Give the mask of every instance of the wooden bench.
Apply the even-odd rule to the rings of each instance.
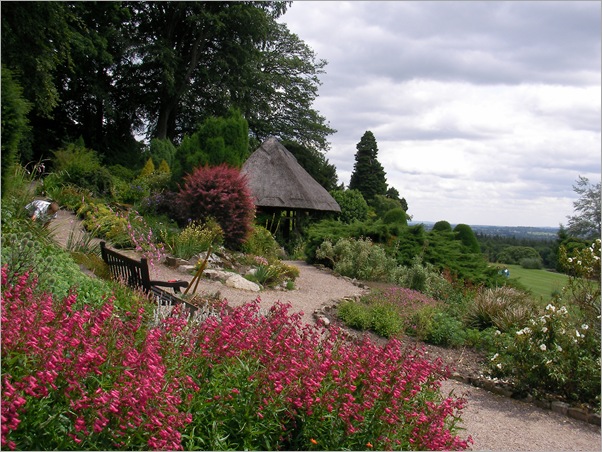
[[[126,284],[131,288],[137,290],[141,290],[148,296],[156,300],[159,304],[172,306],[178,304],[182,304],[193,312],[197,310],[197,307],[178,297],[177,294],[181,293],[181,288],[188,288],[188,282],[180,280],[176,281],[163,281],[151,280],[149,272],[148,262],[146,258],[142,258],[138,261],[106,247],[106,243],[101,240],[100,245],[102,258],[109,267],[112,278]],[[162,289],[162,287],[173,289],[174,295]]]

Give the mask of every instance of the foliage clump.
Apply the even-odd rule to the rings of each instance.
[[[331,261],[332,268],[341,275],[362,280],[375,281],[382,281],[387,280],[389,274],[396,265],[395,260],[387,255],[384,249],[380,246],[375,244],[369,239],[351,239],[342,238],[334,244],[327,240],[323,242],[316,252],[316,258]]]
[[[457,224],[453,230],[456,235],[457,239],[473,253],[480,253],[480,247],[477,239],[472,229],[469,225],[463,224]]]
[[[181,231],[171,237],[162,237],[162,239],[167,246],[170,252],[176,257],[188,260],[206,251],[211,247],[215,248],[223,242],[223,232],[220,225],[214,219],[210,218],[203,223],[196,221],[191,222]]]
[[[405,211],[400,207],[387,211],[383,217],[383,222],[386,224],[399,224],[403,226],[407,226],[407,215]]]
[[[176,198],[178,219],[183,226],[190,221],[198,220],[203,221],[210,217],[215,219],[223,230],[225,245],[236,249],[242,245],[250,232],[255,210],[251,195],[245,180],[238,169],[232,168],[226,165],[220,165],[216,167],[200,167],[185,177],[184,182]]]
[[[432,231],[441,232],[447,232],[451,233],[452,229],[451,225],[448,221],[444,220],[440,220],[433,225],[432,230]]]
[[[81,145],[76,143],[72,143],[54,152],[53,165],[53,173],[49,176],[51,179],[56,178],[63,184],[72,184],[89,190],[98,195],[106,195],[110,193],[112,182],[112,176],[108,169],[101,164],[100,158],[96,152]]]
[[[421,331],[426,329],[428,325],[416,325],[420,322],[419,317],[427,311],[431,311],[441,303],[416,291],[407,288],[396,287],[385,290],[376,290],[365,296],[359,302],[351,301],[340,303],[336,314],[350,327],[362,330],[371,330],[384,337],[389,338],[404,333],[416,336],[421,336]]]
[[[339,205],[341,209],[341,212],[338,219],[344,223],[351,223],[355,221],[362,221],[367,220],[369,208],[363,196],[359,190],[349,189],[347,190],[334,190],[330,192],[331,195]]]
[[[282,256],[282,249],[270,231],[263,226],[255,225],[242,246],[242,251],[248,254],[259,256],[261,256],[269,261],[277,259]]]
[[[532,317],[534,310],[533,304],[526,293],[510,287],[504,286],[500,287],[481,290],[475,297],[466,314],[466,322],[469,326],[483,330],[490,327],[494,327],[501,331],[505,332],[515,326],[522,326]]]

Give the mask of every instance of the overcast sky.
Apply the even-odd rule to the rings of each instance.
[[[327,63],[315,107],[338,132],[330,136],[331,149],[325,157],[336,166],[339,181],[348,184],[355,160],[356,146],[367,129],[373,132],[378,144],[378,158],[386,172],[388,185],[396,188],[409,204],[409,214],[417,221],[448,221],[453,224],[557,227],[574,214],[573,203],[578,197],[572,189],[580,175],[595,183],[601,181],[601,2],[555,1],[478,2],[474,1],[370,1],[334,2],[294,1],[281,20]]]

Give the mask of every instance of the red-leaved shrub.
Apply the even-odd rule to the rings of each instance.
[[[219,223],[224,233],[224,241],[227,246],[238,248],[244,241],[250,231],[254,213],[254,204],[245,179],[239,170],[225,165],[213,167],[200,167],[185,177],[184,182],[177,196],[177,208],[179,219],[184,224],[196,220],[205,220],[211,216]]]

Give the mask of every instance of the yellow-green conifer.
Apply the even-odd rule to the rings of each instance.
[[[153,158],[149,158],[141,172],[140,176],[142,177],[146,177],[152,175],[155,171],[155,166],[152,159]]]
[[[160,164],[157,170],[158,173],[170,173],[171,171],[169,165],[165,159],[163,159]]]

